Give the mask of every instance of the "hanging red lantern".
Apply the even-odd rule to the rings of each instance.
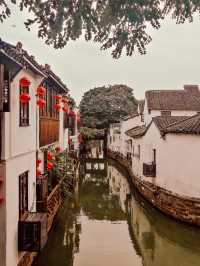
[[[57,100],[61,100],[62,97],[59,95],[54,95],[53,98]]]
[[[61,105],[60,104],[56,104],[55,103],[54,108],[56,111],[60,111],[61,107]]]
[[[23,77],[22,80],[21,78],[19,82],[21,87],[28,87],[30,84],[30,82],[27,78]]]
[[[68,108],[69,107],[65,106],[61,109],[63,109],[63,112],[68,113]]]
[[[41,163],[41,160],[39,159],[37,159],[36,161],[36,165],[38,168]]]
[[[29,95],[30,94],[25,93],[21,93],[20,96],[20,102],[23,104],[27,104],[30,100],[31,99]]]
[[[69,137],[68,139],[68,143],[69,145],[73,142],[72,141]]]
[[[48,150],[47,157],[47,158],[49,161],[53,160],[53,153],[49,151]]]
[[[76,116],[75,112],[72,110],[71,111],[70,109],[69,116]]]
[[[46,101],[40,98],[40,99],[37,100],[37,106],[41,109],[43,109],[45,107]]]
[[[45,88],[41,86],[42,87],[38,87],[37,90],[36,96],[43,96],[46,91],[46,89]]]
[[[57,146],[55,149],[58,154],[61,150],[60,146]]]
[[[53,166],[53,163],[48,161],[47,164],[47,171],[48,171],[52,170]]]
[[[0,197],[0,203],[1,205],[4,201],[4,198],[2,197]]]
[[[66,98],[62,98],[62,102],[65,104],[68,104],[68,99]]]

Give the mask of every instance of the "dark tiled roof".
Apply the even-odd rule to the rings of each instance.
[[[193,90],[188,90],[184,89],[186,90],[159,90],[147,91],[145,95],[146,95],[147,103],[148,110],[176,110],[195,111],[200,111],[200,91],[195,90],[195,94]]]
[[[138,101],[138,104],[139,114],[143,114],[144,110],[144,108],[145,100],[142,100]]]
[[[187,118],[188,117],[182,116],[156,116],[158,117],[153,117],[152,119],[155,124],[160,131],[162,132],[170,125],[174,123],[179,122]]]
[[[68,90],[67,86],[63,83],[61,79],[51,70],[49,65],[46,64],[44,68],[43,66],[43,69],[48,76],[52,79],[63,89],[67,92]]]
[[[37,63],[33,56],[31,56],[23,49],[18,50],[17,47],[5,42],[0,39],[0,52],[1,52],[10,58],[23,67],[29,68],[33,68],[42,74],[42,75],[46,76],[42,66]]]
[[[126,121],[133,118],[138,116],[138,114],[132,114],[122,117],[122,121]]]
[[[168,126],[164,131],[166,134],[169,133],[173,133],[190,134],[195,134],[200,135],[200,114],[197,114],[197,115],[190,117],[188,117],[181,121],[177,122]]]
[[[17,48],[17,47],[19,43],[15,46],[3,41],[0,38],[0,52],[1,52],[10,58],[23,67],[34,69],[46,77],[48,76],[54,80],[63,90],[68,91],[67,87],[57,75],[49,68],[48,70],[43,66],[38,63],[35,59],[34,56],[30,55],[29,54],[26,50]]]
[[[126,134],[130,137],[134,138],[138,138],[142,136],[146,133],[147,129],[147,127],[143,125],[144,126],[137,126],[127,131],[126,130]]]

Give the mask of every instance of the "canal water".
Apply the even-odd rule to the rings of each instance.
[[[112,161],[108,161],[101,158],[93,161],[88,157],[85,162],[82,162],[80,169],[80,183],[74,197],[66,200],[55,221],[53,229],[50,233],[47,245],[37,258],[34,266],[143,266],[200,266],[200,229],[178,222],[164,215],[155,209],[145,201],[134,189],[129,183],[125,171]]]

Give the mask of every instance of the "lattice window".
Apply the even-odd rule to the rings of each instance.
[[[25,104],[20,101],[20,127],[24,127],[29,126],[29,102],[25,103]],[[20,95],[24,93],[27,94],[29,94],[29,86],[24,87],[20,86]]]

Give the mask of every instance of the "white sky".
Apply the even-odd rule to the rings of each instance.
[[[112,58],[110,51],[100,51],[100,46],[91,42],[86,42],[82,40],[69,43],[66,47],[61,50],[56,50],[44,44],[43,40],[38,39],[35,31],[28,32],[25,28],[23,22],[25,18],[23,13],[19,12],[15,6],[12,16],[2,24],[0,22],[0,37],[4,40],[13,44],[20,40],[23,44],[23,46],[29,53],[34,55],[39,63],[43,64],[48,63],[56,74],[67,84],[73,97],[79,102],[84,92],[94,87],[99,86],[113,84],[126,84],[134,89],[135,96],[139,99],[143,98],[145,90],[150,89],[181,89],[184,84],[199,84],[200,76],[200,21],[198,17],[193,23],[187,23],[183,25],[176,25],[174,20],[166,20],[160,30],[150,30],[153,41],[147,47],[147,55],[142,56],[138,54],[132,57],[128,57],[124,56],[120,59],[116,60]]]

